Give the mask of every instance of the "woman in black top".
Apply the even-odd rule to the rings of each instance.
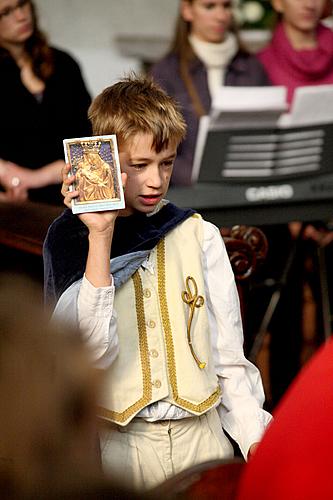
[[[0,184],[3,190],[0,194],[0,199],[11,201],[20,201],[28,198],[48,203],[61,203],[60,190],[57,184],[61,182],[61,169],[63,165],[63,139],[90,135],[90,125],[86,114],[90,103],[90,97],[86,88],[78,65],[69,55],[48,45],[45,37],[39,29],[34,4],[28,0],[0,0],[0,107],[1,111],[0,128]]]

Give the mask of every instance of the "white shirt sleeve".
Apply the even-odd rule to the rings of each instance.
[[[117,331],[117,322],[116,313],[113,308],[115,289],[113,283],[109,286],[105,287],[95,288],[84,275],[78,297],[78,322],[82,337],[91,354],[94,365],[98,368],[102,369],[110,366],[119,353],[119,345]]]
[[[260,374],[257,368],[245,358],[243,350],[243,334],[238,292],[224,242],[217,227],[204,220],[203,267],[208,309],[208,317],[210,326],[212,347],[216,371],[222,391],[222,399],[218,409],[222,426],[239,445],[245,459],[246,459],[250,445],[259,441],[272,416],[261,408],[264,402],[264,393]]]

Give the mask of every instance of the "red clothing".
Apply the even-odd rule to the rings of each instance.
[[[244,469],[244,473],[241,478],[238,500],[294,500],[333,499],[332,459],[333,431],[333,338],[323,346],[297,377],[279,405],[275,413],[275,419],[268,429],[256,452]]]
[[[257,55],[265,68],[268,75],[273,85],[285,85],[288,89],[288,103],[292,101],[293,94],[296,87],[310,85],[333,84],[333,31],[320,24],[317,29],[317,35],[318,45],[316,49],[299,50],[295,50],[291,45],[287,37],[282,23],[280,23],[274,32],[270,44]]]

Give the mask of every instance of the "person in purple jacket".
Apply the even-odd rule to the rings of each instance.
[[[187,136],[180,146],[172,177],[171,184],[176,185],[191,185],[191,174],[199,121],[200,117],[209,113],[214,92],[222,85],[237,86],[254,86],[269,85],[269,80],[261,63],[244,49],[238,37],[233,16],[233,6],[231,0],[180,0],[180,10],[173,41],[167,55],[152,67],[151,73],[155,80],[172,96],[179,102],[188,128]]]

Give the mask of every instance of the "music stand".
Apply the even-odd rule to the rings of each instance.
[[[284,114],[284,106],[281,101],[271,102],[260,109],[254,109],[251,99],[253,91],[260,96],[262,88],[251,89],[246,99],[247,88],[223,88],[226,106],[213,110],[210,117],[203,117],[200,123],[193,172],[193,182],[209,185],[223,184],[229,196],[240,194],[240,185],[244,198],[244,211],[251,202],[283,203],[287,207],[289,203],[313,201],[323,198],[323,194],[332,201],[333,185],[332,167],[333,163],[333,112],[333,85],[328,86],[297,89],[294,107],[288,115]],[[295,241],[276,289],[272,295],[252,347],[249,358],[254,360],[261,346],[262,341],[279,301],[283,287],[287,285],[289,272],[295,257],[296,247]],[[331,334],[331,316],[328,294],[324,249],[318,247],[318,260],[324,332],[326,340]],[[266,220],[264,210],[262,224],[270,224],[271,220]],[[239,197],[235,204],[241,205],[243,200]],[[233,111],[232,106],[233,98],[237,104]],[[310,215],[308,221],[317,220]],[[304,229],[304,220],[300,237]]]

